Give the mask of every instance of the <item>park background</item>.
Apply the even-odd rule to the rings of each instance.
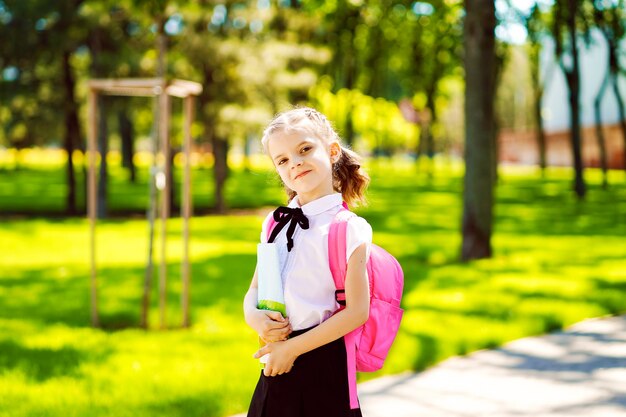
[[[256,337],[243,321],[241,302],[252,275],[262,218],[275,206],[285,204],[286,196],[258,142],[263,128],[275,113],[300,103],[315,106],[329,117],[346,143],[364,156],[364,165],[372,179],[368,206],[356,210],[374,226],[374,240],[397,257],[405,270],[404,317],[398,337],[382,372],[359,376],[360,380],[407,371],[420,371],[448,357],[498,345],[517,338],[557,330],[585,318],[626,313],[626,203],[624,90],[624,1],[616,0],[496,1],[268,1],[64,0],[59,2],[0,0],[0,414],[15,416],[225,416],[245,410],[259,372]],[[149,246],[148,212],[151,185],[167,162],[154,153],[155,122],[160,116],[154,98],[99,97],[99,147],[97,227],[98,323],[93,325],[90,272],[90,224],[86,217],[88,80],[100,78],[146,78],[187,79],[203,85],[196,102],[191,159],[194,215],[190,223],[191,292],[190,324],[184,323],[180,203],[183,173],[181,102],[172,101],[170,195],[172,217],[167,223],[167,286],[160,287],[155,267],[148,288],[144,290]],[[146,321],[142,321],[142,300],[149,299]]]

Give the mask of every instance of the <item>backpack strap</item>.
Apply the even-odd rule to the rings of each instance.
[[[277,224],[277,222],[272,215],[267,225],[266,236],[266,240],[269,242],[270,237],[273,230]]]
[[[346,203],[344,202],[342,207],[331,224],[328,237],[329,261],[332,276],[336,286],[335,297],[336,301],[340,304],[340,311],[345,307],[345,281],[347,270],[346,254],[347,252],[347,230],[348,220],[356,215],[349,211]],[[349,387],[350,409],[360,408],[357,395],[356,376],[356,336],[354,331],[344,335],[347,357],[347,366]]]
[[[329,262],[332,276],[336,287],[335,298],[342,310],[345,306],[345,281],[347,269],[346,255],[347,251],[347,230],[348,220],[355,215],[347,209],[345,201],[342,207],[337,214],[330,227],[328,241]]]

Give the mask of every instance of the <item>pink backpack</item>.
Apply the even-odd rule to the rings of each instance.
[[[344,337],[347,351],[348,374],[351,409],[358,408],[358,401],[356,393],[356,371],[363,372],[371,372],[381,369],[384,361],[399,329],[403,311],[400,306],[403,289],[403,272],[397,260],[390,254],[378,245],[372,244],[369,258],[367,264],[367,270],[370,286],[370,307],[368,320],[361,326]],[[343,209],[339,211],[331,225],[328,239],[330,267],[337,290],[336,295],[337,302],[341,305],[340,311],[345,304],[345,280],[347,268],[346,257],[346,236],[348,220],[356,214],[349,211],[345,203]]]
[[[398,331],[403,312],[400,306],[403,288],[403,271],[395,258],[379,246],[372,244],[367,269],[370,285],[370,307],[369,318],[363,326],[353,331],[356,344],[356,370],[360,372],[371,372],[380,370]],[[340,305],[345,306],[345,281],[347,265],[346,260],[346,236],[348,219],[356,215],[344,208],[337,215],[330,228],[329,237],[329,253],[330,267],[337,290],[336,297]]]
[[[345,336],[344,340],[346,345],[350,399],[351,409],[359,407],[356,391],[356,372],[371,372],[381,369],[386,357],[398,331],[403,313],[400,304],[403,288],[403,272],[397,260],[382,248],[376,245],[372,244],[369,258],[367,264],[367,270],[370,286],[370,301],[369,318],[363,325]],[[335,297],[340,306],[339,312],[345,305],[345,281],[347,269],[346,254],[346,237],[348,220],[356,215],[348,210],[346,203],[343,203],[343,207],[336,216],[330,227],[328,242],[329,260],[330,268],[336,287]],[[269,236],[276,223],[271,217],[268,227],[267,235]]]

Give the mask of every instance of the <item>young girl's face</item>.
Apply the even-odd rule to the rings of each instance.
[[[338,143],[334,142],[328,145],[313,135],[297,131],[287,133],[278,131],[269,138],[267,146],[269,154],[282,180],[287,187],[298,194],[299,203],[303,205],[316,199],[333,193],[332,164],[337,161],[340,154],[340,147]]]

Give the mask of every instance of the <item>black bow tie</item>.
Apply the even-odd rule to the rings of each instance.
[[[273,213],[273,217],[277,224],[270,236],[267,243],[271,243],[274,241],[278,234],[288,222],[290,227],[287,230],[287,246],[289,253],[293,247],[293,236],[297,224],[303,229],[309,229],[309,223],[308,219],[304,214],[301,208],[294,208],[284,207],[280,206]]]

